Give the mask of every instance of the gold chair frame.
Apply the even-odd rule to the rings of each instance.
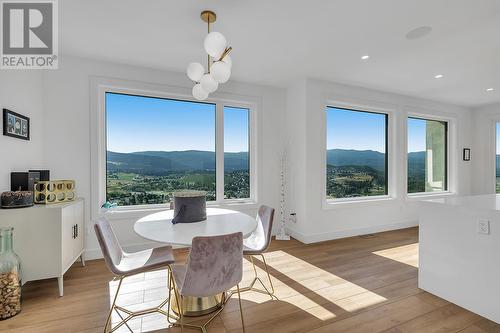
[[[206,327],[223,311],[223,310],[232,293],[228,298],[224,292],[220,308],[216,310],[212,316],[202,325],[197,325],[189,323],[184,323],[183,318],[186,316],[182,314],[183,308],[183,297],[179,293],[174,279],[172,274],[170,274],[168,286],[169,292],[168,298],[167,317],[167,321],[173,326],[181,327],[181,331],[182,333],[184,326],[193,328],[200,329],[202,333],[207,333]],[[244,316],[242,309],[241,297],[239,283],[235,292],[238,294],[238,298],[240,314],[243,332],[245,332]],[[172,315],[170,312],[171,308],[171,295],[172,289],[174,292],[177,308],[179,311],[178,315],[172,311]],[[170,321],[170,318],[174,318],[175,322]]]
[[[253,255],[248,255],[248,256],[253,267],[254,273],[254,278],[248,286],[240,288],[240,292],[252,291],[260,293],[269,295],[272,300],[279,300],[277,296],[275,295],[275,291],[269,271],[268,266],[264,254],[257,254]],[[265,284],[258,275],[256,267],[253,256],[260,256],[264,265],[265,270],[270,284],[270,291]],[[261,284],[264,290],[255,287],[257,280]],[[236,293],[236,290],[231,290],[229,297],[230,297]]]
[[[147,314],[156,313],[160,313],[168,317],[168,311],[163,310],[164,306],[170,303],[170,293],[169,298],[161,302],[158,306],[137,311],[131,311],[123,307],[116,304],[116,302],[123,280],[128,277],[133,275],[124,275],[122,276],[114,276],[113,281],[119,280],[118,287],[116,292],[114,296],[113,302],[107,317],[106,323],[104,327],[104,333],[111,333],[115,331],[124,325],[133,333],[133,331],[127,323],[130,320],[135,317],[142,316]],[[113,310],[117,313],[121,320],[117,325],[111,328],[111,319]],[[167,280],[169,280],[171,275],[170,267],[168,265],[167,270]],[[119,311],[120,311],[126,314],[125,319],[122,315]]]

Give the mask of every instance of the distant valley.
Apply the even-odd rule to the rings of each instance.
[[[150,175],[164,175],[171,172],[184,171],[198,171],[215,170],[216,161],[215,152],[205,151],[187,150],[189,151],[148,151],[128,153],[120,153],[109,151],[107,153],[107,165],[108,171],[114,171],[127,172]],[[229,171],[244,170],[248,170],[248,152],[238,152],[236,153],[225,153],[225,170]]]
[[[214,152],[191,150],[187,151],[146,151],[127,153],[107,151],[107,200],[122,205],[159,204],[171,201],[173,191],[181,189],[194,189],[207,191],[207,200],[216,200],[216,157]],[[369,150],[362,151],[354,150],[333,149],[327,151],[327,196],[334,198],[374,195],[387,194],[386,177],[385,171],[386,167],[385,154]],[[238,198],[248,198],[250,194],[249,155],[246,151],[224,154],[224,196],[229,199]],[[425,152],[409,153],[408,176],[408,185],[411,192],[425,191]]]
[[[140,174],[161,175],[179,171],[192,171],[215,170],[215,152],[205,151],[190,150],[186,151],[147,151],[128,153],[107,152],[107,167],[109,171],[131,172]],[[361,151],[356,150],[332,149],[327,151],[327,164],[335,166],[347,166],[360,165],[369,167],[379,172],[385,171],[385,154],[376,151],[368,150]],[[225,153],[225,168],[227,171],[248,170],[248,152],[237,152],[235,153]],[[425,163],[425,152],[409,152],[409,173],[416,175],[423,172]],[[497,156],[497,160],[500,161],[500,156]]]

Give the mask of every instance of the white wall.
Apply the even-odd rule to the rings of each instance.
[[[42,97],[42,73],[39,71],[13,70],[3,70],[0,74],[0,112],[5,108],[29,117],[30,119],[30,141],[5,136],[0,133],[0,192],[10,190],[10,172],[15,171],[26,171],[30,169],[42,168],[44,166],[43,159],[43,141],[44,135]]]
[[[482,194],[495,193],[495,171],[496,163],[495,159],[496,145],[496,131],[495,126],[496,122],[500,122],[500,103],[485,106],[472,110],[473,118],[473,134],[474,144],[471,153],[471,158],[473,162],[473,171],[472,194]]]
[[[297,209],[297,224],[289,223],[289,230],[295,237],[305,242],[312,242],[417,225],[417,206],[415,201],[407,199],[405,174],[406,162],[406,120],[408,113],[448,118],[451,120],[450,137],[450,183],[451,191],[457,194],[468,194],[470,190],[470,177],[471,163],[462,161],[461,156],[462,147],[471,147],[470,112],[464,108],[361,88],[336,84],[315,80],[308,80],[290,88],[287,97],[287,128],[292,131],[295,138],[290,144],[289,150],[294,151],[290,167],[289,189],[292,194],[294,205]],[[393,134],[389,144],[392,145],[393,158],[392,169],[392,199],[369,202],[345,203],[333,205],[324,205],[322,186],[324,186],[325,168],[324,164],[326,139],[324,120],[325,106],[332,100],[341,101],[354,105],[391,110],[394,120]]]
[[[46,72],[43,77],[45,100],[45,124],[47,129],[46,142],[56,142],[56,145],[47,144],[44,151],[47,161],[47,165],[51,170],[54,178],[67,178],[76,180],[78,195],[86,199],[86,215],[87,229],[85,245],[87,259],[101,255],[90,222],[91,185],[97,180],[91,179],[90,122],[90,77],[99,77],[128,80],[154,84],[182,87],[191,87],[191,83],[184,73],[176,73],[65,56],[60,59],[59,70]],[[261,125],[259,131],[260,146],[258,159],[263,167],[259,170],[258,199],[259,203],[279,207],[279,166],[280,152],[283,148],[282,132],[285,107],[285,90],[270,87],[251,85],[232,81],[219,87],[218,92],[260,97],[262,104],[259,117]],[[121,242],[131,248],[139,248],[148,243],[133,233],[133,222],[144,213],[140,213],[122,218],[113,219],[113,225]],[[244,211],[253,216],[256,212],[256,207]]]
[[[305,205],[307,175],[306,168],[306,160],[304,154],[307,148],[306,117],[305,108],[306,110],[306,97],[304,93],[307,81],[303,79],[288,88],[287,93],[286,107],[287,109],[285,122],[287,131],[285,139],[286,145],[286,183],[287,181],[285,203],[287,214],[294,213],[300,216],[305,216],[306,204]],[[294,226],[290,224],[290,219],[287,219],[288,230],[291,231]]]
[[[288,228],[294,236],[305,242],[311,242],[410,226],[417,224],[417,207],[414,201],[407,199],[405,191],[406,145],[406,117],[408,112],[451,119],[453,124],[450,132],[454,143],[450,147],[452,191],[457,194],[486,193],[492,185],[491,181],[482,176],[471,184],[471,174],[481,175],[488,172],[483,165],[489,148],[484,144],[492,134],[484,130],[484,122],[488,122],[488,112],[495,113],[499,106],[492,106],[482,113],[484,118],[472,119],[470,111],[464,108],[377,91],[305,78],[294,83],[287,90],[230,81],[219,88],[222,93],[258,96],[262,101],[259,135],[259,157],[261,168],[259,176],[258,201],[279,208],[279,167],[280,153],[286,145],[288,154],[288,181],[287,212],[297,212],[297,224],[289,223]],[[13,170],[34,167],[45,167],[51,170],[53,178],[68,178],[76,180],[78,194],[86,199],[87,238],[85,244],[88,259],[101,255],[90,224],[90,198],[93,181],[91,176],[90,119],[90,81],[93,76],[188,88],[192,84],[183,74],[73,57],[65,56],[61,58],[59,70],[41,72],[35,71],[5,71],[0,78],[0,105],[30,116],[32,121],[32,140],[28,142],[1,136],[0,153],[4,156],[12,155],[16,158],[1,160],[0,187],[8,189],[8,173]],[[322,194],[325,146],[324,111],[327,100],[342,100],[353,104],[392,109],[394,118],[392,178],[392,200],[324,206]],[[113,223],[121,242],[131,248],[142,248],[147,242],[134,234],[132,227],[134,221],[144,213],[114,219]],[[462,162],[461,157],[462,147],[472,147],[472,162]],[[252,215],[256,212],[253,207],[244,211]],[[474,141],[471,135],[474,128]]]

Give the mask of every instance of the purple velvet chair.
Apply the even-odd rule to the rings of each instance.
[[[267,264],[263,253],[268,249],[271,241],[271,234],[275,210],[272,208],[265,205],[262,205],[259,209],[257,217],[257,226],[254,232],[244,240],[243,256],[249,256],[254,270],[254,279],[248,287],[241,288],[241,291],[246,291],[250,290],[267,294],[272,298],[277,298],[274,294],[274,287],[269,273]],[[261,256],[268,278],[270,285],[270,291],[265,285],[262,280],[258,277],[257,271],[253,260],[253,256]],[[253,287],[258,280],[265,290],[263,290]]]
[[[242,279],[243,270],[242,266],[243,252],[243,237],[241,232],[225,235],[206,237],[197,237],[193,238],[191,250],[186,264],[175,264],[171,266],[172,272],[169,288],[169,300],[170,298],[170,290],[174,291],[177,304],[178,314],[176,325],[185,326],[201,329],[202,332],[206,332],[206,327],[224,309],[225,299],[223,299],[221,306],[203,325],[199,325],[187,324],[183,322],[184,298],[190,296],[201,297],[214,296],[221,293],[224,295],[232,287],[236,286],[238,295],[240,297],[239,284]],[[241,298],[239,298],[239,305],[243,331],[245,331],[243,315],[241,305]]]
[[[169,302],[168,298],[156,307],[134,312],[117,305],[116,301],[123,279],[128,276],[166,267],[168,268],[167,272],[170,271],[170,265],[174,263],[174,258],[171,246],[165,246],[132,253],[128,253],[124,252],[117,239],[108,221],[104,219],[99,219],[94,226],[95,232],[104,257],[105,262],[109,270],[115,275],[115,279],[119,279],[119,283],[104,329],[104,333],[113,332],[123,325],[127,326],[127,321],[134,317],[156,312],[158,312],[168,316],[168,312],[162,309]],[[115,327],[111,327],[111,316],[114,309],[122,320]],[[125,319],[119,311],[123,312],[126,316]]]

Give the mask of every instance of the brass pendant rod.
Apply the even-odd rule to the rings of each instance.
[[[225,50],[218,61],[222,61],[226,55],[227,55],[232,51],[232,47],[229,47],[225,49]]]
[[[211,67],[210,55],[207,55],[207,65],[208,73],[210,73]],[[208,13],[206,14],[207,16],[207,29],[208,35],[210,32],[210,18]]]

